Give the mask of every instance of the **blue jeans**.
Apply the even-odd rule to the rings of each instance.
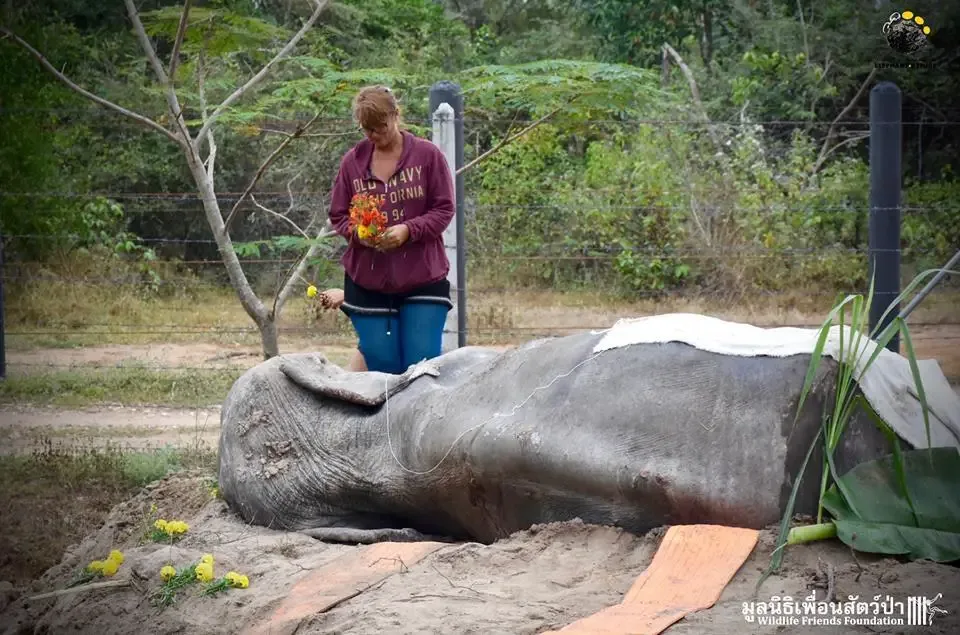
[[[350,313],[350,318],[359,339],[359,349],[365,359],[368,370],[401,375],[412,365],[426,359],[433,359],[441,354],[443,330],[449,307],[440,303],[418,302],[403,302],[396,314],[364,314]]]

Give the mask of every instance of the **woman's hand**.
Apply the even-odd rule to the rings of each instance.
[[[379,248],[384,251],[395,249],[403,245],[409,238],[410,234],[409,229],[406,224],[398,224],[387,228],[380,240]]]
[[[325,309],[338,309],[343,304],[344,298],[344,292],[342,289],[332,288],[321,293],[319,297],[321,307]]]

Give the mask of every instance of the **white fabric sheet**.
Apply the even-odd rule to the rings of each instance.
[[[762,356],[782,357],[814,353],[820,329],[790,327],[764,328],[697,314],[673,313],[618,321],[594,348],[594,353],[635,344],[681,342],[702,350],[720,354],[751,357]],[[861,354],[854,356],[858,361],[853,373],[865,397],[880,416],[904,440],[916,448],[928,447],[922,410],[908,360],[904,357],[884,348],[864,374],[863,369],[877,347],[876,342],[860,335]],[[935,360],[919,360],[918,365],[929,411],[931,445],[960,447],[960,398],[950,385]],[[834,325],[824,345],[823,354],[839,361],[840,355],[840,326]],[[853,342],[851,329],[844,325],[843,345],[849,360]]]

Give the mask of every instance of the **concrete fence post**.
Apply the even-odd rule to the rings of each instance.
[[[463,133],[463,99],[458,85],[448,81],[439,81],[430,88],[429,106],[432,117],[432,140],[443,152],[453,177],[456,205],[456,217],[444,233],[444,243],[450,266],[448,277],[452,291],[455,295],[454,307],[448,315],[444,330],[442,350],[446,352],[466,345],[466,292],[464,214],[464,183],[462,175],[458,175],[457,170],[464,164]]]

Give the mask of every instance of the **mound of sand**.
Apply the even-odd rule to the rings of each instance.
[[[165,478],[114,509],[105,524],[65,554],[62,560],[0,614],[0,633],[68,633],[128,634],[149,625],[151,633],[237,633],[270,617],[294,584],[313,570],[359,547],[321,543],[305,536],[245,525],[211,494],[208,476],[182,473]],[[618,602],[652,559],[664,530],[639,537],[614,528],[593,526],[574,521],[534,527],[488,546],[472,543],[447,545],[378,584],[326,612],[306,619],[296,633],[383,633],[532,634],[557,629]],[[906,562],[854,553],[836,540],[788,548],[781,573],[766,580],[757,598],[764,601],[775,595],[802,598],[815,589],[820,600],[830,590],[836,599],[890,595],[903,602],[908,595],[943,596],[936,605],[948,612],[937,616],[932,627],[813,628],[818,633],[882,632],[960,633],[960,569],[928,562]],[[722,635],[742,631],[799,634],[812,632],[810,628],[747,625],[741,613],[769,559],[776,530],[762,531],[758,546],[712,609],[687,616],[668,630],[670,634]],[[150,604],[149,595],[160,585],[159,569],[167,563],[182,566],[198,560],[205,552],[215,555],[217,575],[232,569],[248,575],[251,586],[211,597],[199,595],[196,584],[171,607],[160,610]],[[91,590],[32,601],[31,595],[65,587],[75,573],[91,560],[105,557],[111,549],[122,549],[126,558],[114,580],[130,580],[128,587]],[[151,521],[151,505],[161,517],[187,520],[191,531],[176,545],[161,545],[141,540]]]

